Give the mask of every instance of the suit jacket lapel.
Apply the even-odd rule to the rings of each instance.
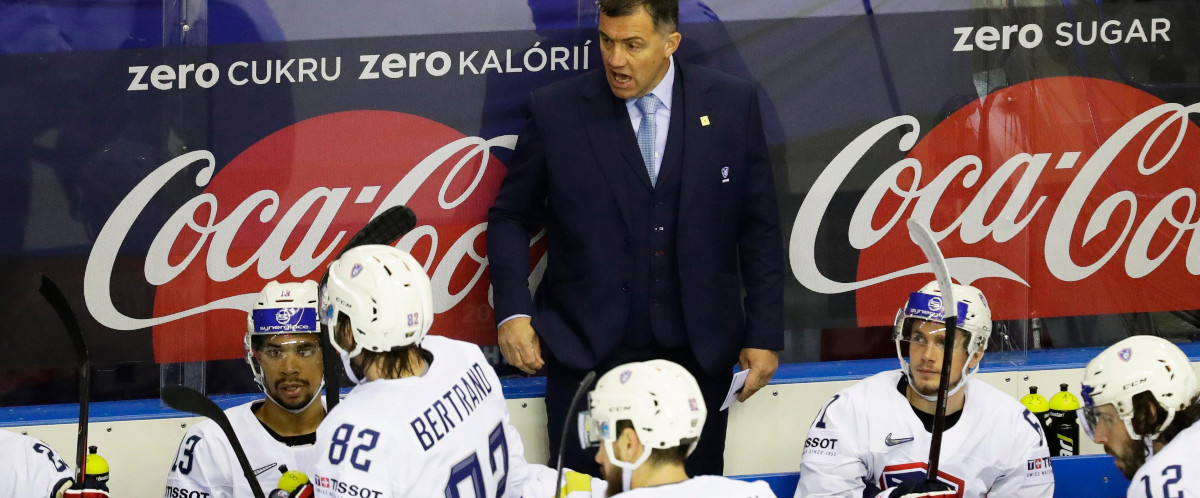
[[[600,79],[592,79],[592,84],[586,86],[582,93],[584,102],[580,109],[580,120],[586,124],[587,135],[591,143],[591,147],[595,154],[596,163],[606,181],[624,220],[627,229],[632,226],[626,185],[623,177],[624,173],[618,170],[618,163],[626,163],[630,168],[635,165],[630,163],[634,158],[639,166],[643,163],[640,153],[636,146],[636,137],[632,132],[627,112],[623,108],[624,103],[613,96],[600,71]],[[650,188],[648,175],[643,165],[640,169],[645,187]]]
[[[709,151],[714,140],[708,135],[715,132],[716,126],[705,126],[701,121],[701,116],[710,116],[713,105],[709,91],[711,87],[708,83],[697,78],[690,78],[681,64],[675,77],[682,79],[683,91],[683,110],[677,104],[672,113],[673,117],[676,111],[682,110],[684,116],[683,129],[684,140],[681,181],[681,195],[679,207],[679,218],[682,222],[699,181],[703,181],[705,169],[712,166]],[[715,181],[717,172],[713,171],[710,180]]]

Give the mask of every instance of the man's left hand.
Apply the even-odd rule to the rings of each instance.
[[[743,348],[739,356],[739,361],[741,368],[750,370],[744,387],[738,397],[738,402],[744,402],[766,385],[770,381],[778,366],[779,361],[777,351],[751,348]]]

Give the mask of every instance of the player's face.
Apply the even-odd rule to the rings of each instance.
[[[914,390],[926,396],[937,395],[943,361],[945,334],[943,323],[921,320],[915,320],[912,326],[911,340],[909,342],[909,360]],[[961,380],[963,367],[968,360],[966,349],[967,334],[960,330],[955,336],[949,386],[953,387]],[[978,363],[983,354],[977,353],[971,360],[973,366]]]
[[[1111,403],[1094,408],[1095,420],[1093,436],[1096,443],[1103,445],[1106,453],[1114,457],[1114,462],[1127,479],[1131,479],[1145,461],[1145,446],[1139,441],[1131,438],[1115,407]]]
[[[306,406],[316,394],[322,380],[322,356],[316,334],[280,334],[268,338],[255,352],[255,356],[263,370],[264,386],[273,399],[285,408],[296,409]]]
[[[622,99],[640,97],[650,92],[664,77],[669,66],[669,58],[678,46],[681,36],[678,32],[665,33],[657,29],[649,13],[642,7],[632,14],[613,18],[602,13],[599,20],[599,41],[608,83],[615,96]]]

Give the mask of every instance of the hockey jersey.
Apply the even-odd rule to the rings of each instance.
[[[253,495],[239,462],[225,434],[213,420],[204,420],[192,426],[183,437],[168,476],[164,498],[247,498]],[[290,446],[267,431],[252,411],[253,404],[266,402],[256,401],[231,408],[225,412],[264,493],[268,493],[276,487],[281,476],[280,466],[286,466],[290,471],[310,468],[313,464],[315,444],[307,444]]]
[[[1126,497],[1133,498],[1168,497],[1183,496],[1187,497],[1200,496],[1200,439],[1200,423],[1194,423],[1189,427],[1179,432],[1174,439],[1144,463],[1131,480]]]
[[[767,484],[762,481],[744,482],[720,476],[698,476],[687,480],[673,484],[637,488],[614,496],[624,498],[775,498],[776,496]]]
[[[796,497],[850,496],[861,497],[868,486],[882,491],[880,497],[890,496],[890,491],[901,482],[925,478],[931,435],[897,387],[903,373],[895,370],[877,374],[837,393],[818,414],[806,436]],[[938,478],[958,491],[956,497],[1045,497],[1053,495],[1054,484],[1047,444],[1039,421],[1012,397],[977,379],[969,378],[965,387],[966,397],[959,421],[943,434]]]
[[[436,336],[426,336],[421,344],[434,358],[422,376],[370,381],[355,387],[319,426],[317,440],[317,466],[309,475],[318,497],[350,498],[439,497],[474,497],[483,498],[551,496],[554,492],[553,476],[543,482],[535,477],[534,466],[525,461],[520,437],[511,423],[499,380],[477,345]]]
[[[19,498],[50,498],[60,480],[73,477],[73,471],[62,456],[38,439],[0,429],[0,496]]]

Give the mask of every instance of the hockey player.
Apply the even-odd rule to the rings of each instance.
[[[1200,405],[1197,401],[1197,378],[1188,358],[1177,346],[1162,338],[1151,336],[1133,336],[1112,345],[1087,364],[1082,385],[1083,407],[1079,408],[1081,424],[1088,435],[1114,457],[1115,464],[1131,482],[1127,492],[1128,497],[1177,496],[1200,496],[1200,423]]]
[[[362,498],[470,496],[481,498],[553,496],[555,470],[525,462],[520,436],[511,424],[499,380],[477,345],[427,334],[434,318],[431,284],[420,263],[406,252],[387,245],[365,245],[349,250],[330,266],[328,282],[321,291],[321,318],[328,326],[347,375],[357,385],[318,428],[317,464],[309,474],[317,496]],[[591,494],[587,489],[571,497]]]
[[[607,481],[608,496],[682,498],[686,497],[775,498],[767,483],[738,481],[719,476],[688,477],[683,463],[697,445],[707,414],[703,396],[695,379],[681,366],[665,359],[620,365],[604,374],[589,395],[589,409],[580,415],[580,438],[585,447],[598,446],[596,458]]]
[[[316,429],[325,416],[324,406],[317,400],[324,384],[317,313],[317,284],[310,280],[299,283],[269,282],[258,296],[247,318],[247,331],[244,337],[245,358],[266,398],[234,407],[225,411],[262,488],[269,491],[275,487],[281,476],[280,465],[295,469],[305,469],[312,465]],[[229,441],[214,421],[204,420],[191,427],[184,436],[170,470],[165,491],[165,498],[201,496],[217,498],[254,496]]]
[[[73,471],[62,456],[44,442],[32,437],[3,430],[0,430],[0,496],[6,497],[37,498],[106,498],[110,496],[106,488],[89,482],[92,478],[84,478],[86,486],[74,486]],[[88,470],[92,470],[92,465],[87,465]],[[94,489],[80,489],[85,487]]]
[[[35,438],[0,429],[0,496],[49,498],[60,496],[71,485],[73,472],[62,456],[43,442]]]
[[[1012,397],[970,376],[976,371],[985,351],[992,326],[990,309],[982,293],[974,287],[955,284],[954,291],[960,323],[953,345],[945,423],[937,482],[926,483],[927,461],[945,343],[943,309],[942,294],[935,280],[911,295],[895,319],[893,334],[902,369],[879,373],[835,394],[822,408],[809,430],[803,451],[797,497],[831,496],[854,497],[950,496],[969,497],[995,496],[1016,497],[1044,497],[1053,495],[1054,485],[1046,440],[1040,422]]]

